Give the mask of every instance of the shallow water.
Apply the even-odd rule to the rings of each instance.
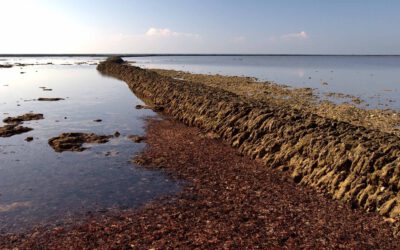
[[[335,99],[326,97],[323,93],[336,92],[353,95],[365,100],[363,106],[367,108],[385,108],[400,109],[400,56],[162,56],[164,57],[142,57],[128,58],[136,62],[136,65],[147,68],[156,68],[180,70],[196,73],[252,76],[264,81],[270,81],[295,87],[306,87],[315,88],[319,96],[323,99],[328,99],[335,102],[349,101],[349,99]],[[324,81],[329,85],[323,85]]]
[[[21,115],[31,111],[44,114],[45,120],[25,122],[24,126],[34,128],[31,132],[6,138],[0,138],[0,231],[4,232],[25,229],[41,224],[56,224],[68,219],[92,212],[116,209],[134,208],[162,195],[171,194],[180,191],[180,183],[171,180],[162,172],[145,170],[130,163],[131,158],[145,147],[144,143],[136,144],[127,139],[127,135],[144,134],[145,117],[157,117],[151,110],[136,110],[135,105],[144,103],[133,95],[124,82],[102,76],[96,71],[95,66],[83,65],[64,66],[60,65],[39,66],[15,67],[7,69],[0,69],[0,118]],[[121,136],[101,145],[89,145],[89,149],[81,153],[73,152],[56,153],[47,143],[48,139],[64,132],[90,132],[109,135],[119,130]],[[34,101],[40,97],[60,97],[66,99],[58,102],[44,102]],[[35,139],[30,143],[23,140],[30,135]],[[52,91],[42,91],[41,86],[52,89]],[[100,123],[93,122],[96,119],[103,119]]]

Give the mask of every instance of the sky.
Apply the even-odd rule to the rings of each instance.
[[[400,0],[139,0],[0,0],[0,54],[39,53],[226,53],[282,54],[400,54]]]

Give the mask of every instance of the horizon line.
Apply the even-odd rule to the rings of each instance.
[[[106,57],[110,56],[131,57],[142,57],[165,56],[400,56],[400,54],[289,54],[281,53],[267,54],[263,53],[259,54],[255,53],[10,53],[8,54],[0,54],[0,57],[80,57],[84,56],[93,57]]]

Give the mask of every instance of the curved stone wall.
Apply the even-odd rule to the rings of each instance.
[[[385,133],[364,128],[284,107],[271,107],[244,98],[223,90],[198,83],[184,81],[158,75],[157,73],[124,64],[115,60],[108,60],[97,66],[101,73],[125,81],[133,92],[140,97],[158,107],[162,107],[166,113],[190,126],[196,126],[204,130],[218,134],[222,139],[243,153],[264,162],[267,166],[291,172],[295,181],[313,187],[331,195],[333,198],[350,203],[353,207],[362,207],[370,211],[377,211],[384,216],[398,220],[400,213],[400,196],[397,192],[400,188],[400,141],[398,137]]]

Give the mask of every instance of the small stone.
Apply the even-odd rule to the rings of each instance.
[[[146,138],[141,136],[135,135],[131,135],[127,137],[132,141],[136,143],[139,143],[146,139]]]

